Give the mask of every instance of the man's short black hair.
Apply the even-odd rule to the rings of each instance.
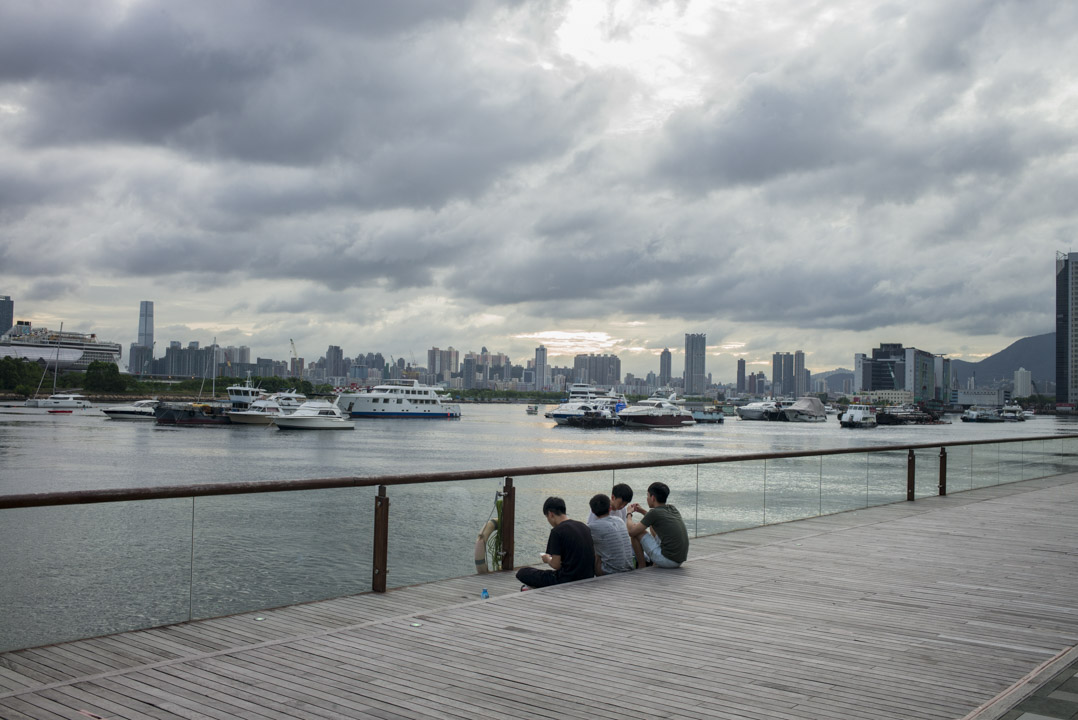
[[[558,515],[566,515],[566,506],[565,502],[561,497],[551,496],[546,499],[543,506],[543,512],[544,516],[553,511]]]
[[[615,484],[612,489],[611,496],[621,499],[626,503],[628,503],[632,500],[633,494],[632,488],[628,485],[624,483]]]
[[[589,504],[592,512],[598,517],[606,515],[610,512],[611,502],[608,496],[600,493],[595,495],[590,499]]]
[[[670,490],[667,485],[661,482],[655,482],[648,486],[648,494],[652,495],[660,504],[666,503]]]

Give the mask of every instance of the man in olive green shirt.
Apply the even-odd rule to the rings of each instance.
[[[666,503],[670,491],[668,486],[660,482],[654,482],[648,487],[647,502],[649,509],[639,523],[632,518],[635,512],[645,513],[644,509],[635,502],[629,509],[626,521],[628,532],[631,538],[638,538],[650,563],[663,568],[677,568],[688,558],[689,540],[686,528],[677,508]]]

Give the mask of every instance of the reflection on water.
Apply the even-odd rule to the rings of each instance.
[[[182,428],[109,420],[95,411],[60,416],[0,408],[0,494],[86,489],[454,471],[869,446],[970,439],[1052,435],[1078,431],[1078,424],[1052,417],[1011,424],[879,428],[865,431],[843,430],[836,422],[814,425],[738,421],[659,431],[561,429],[541,416],[527,416],[522,406],[465,405],[461,421],[360,420],[351,433],[289,433],[254,426]],[[349,489],[0,511],[0,561],[6,572],[0,595],[6,621],[0,629],[1,649],[369,591],[375,488]],[[665,481],[693,536],[905,499],[906,451],[883,453],[517,477],[516,564],[537,563],[549,530],[540,510],[548,495],[565,497],[571,517],[585,518],[588,498],[620,481],[630,484],[642,504],[648,483]],[[499,478],[437,485],[390,486],[389,586],[473,573],[475,536],[491,513]],[[952,491],[1060,472],[1063,440],[955,448],[948,455],[948,480]],[[935,494],[939,451],[918,453],[918,496]]]

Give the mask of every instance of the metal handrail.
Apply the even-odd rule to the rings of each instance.
[[[326,489],[434,483],[504,477],[530,476],[721,463],[852,454],[905,451],[937,448],[1078,438],[1077,434],[999,439],[955,441],[818,450],[809,450],[675,458],[656,460],[596,463],[415,474],[248,482],[238,482],[142,488],[127,488],[20,494],[0,496],[0,510],[4,509],[213,496]]]

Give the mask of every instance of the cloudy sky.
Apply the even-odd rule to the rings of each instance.
[[[349,355],[374,351],[424,362],[429,346],[503,352],[522,364],[543,342],[553,364],[568,364],[576,352],[616,352],[626,372],[658,371],[658,352],[669,346],[680,368],[686,332],[707,333],[709,372],[730,382],[739,356],[769,372],[772,352],[803,349],[814,372],[852,365],[852,355],[889,341],[972,360],[1054,327],[1054,252],[1075,250],[1078,225],[1078,3],[1047,0],[912,2],[772,0],[518,3],[485,1],[295,2],[0,0],[0,294],[13,296],[17,320],[87,332],[128,345],[136,339],[139,300],[155,301],[157,353],[170,340],[250,346],[253,355],[287,359],[290,337],[309,361],[336,343]]]

